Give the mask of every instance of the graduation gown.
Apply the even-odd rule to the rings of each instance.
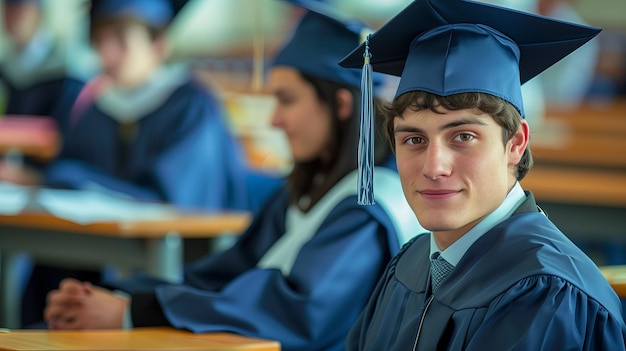
[[[72,119],[72,125],[58,158],[48,169],[45,180],[46,186],[81,189],[95,186],[122,193],[141,200],[164,201],[182,208],[221,209],[225,208],[246,209],[248,200],[245,183],[246,162],[239,143],[230,133],[223,109],[218,98],[190,78],[186,71],[172,68],[166,76],[167,82],[155,81],[157,88],[146,88],[148,93],[130,93],[126,96],[118,91],[103,94]]]
[[[217,255],[209,256],[187,267],[184,284],[171,285],[138,278],[117,284],[116,288],[132,293],[131,307],[132,321],[135,327],[169,325],[197,332],[225,331],[280,341],[283,350],[343,350],[346,334],[368,299],[371,292],[389,260],[398,250],[406,232],[420,233],[419,226],[412,213],[407,217],[389,213],[385,208],[406,206],[398,178],[384,182],[395,184],[393,191],[377,191],[377,204],[372,206],[357,206],[356,172],[346,177],[323,198],[334,197],[318,227],[312,229],[312,235],[293,255],[294,260],[289,267],[275,268],[266,260],[268,251],[277,248],[287,229],[288,192],[283,188],[269,201],[237,243],[230,249]],[[296,231],[296,236],[307,231],[312,210],[295,223],[290,224]],[[287,251],[277,257],[289,262]],[[383,192],[391,195],[388,200],[382,200]],[[350,191],[336,191],[339,186]],[[375,180],[382,174],[377,170]]]
[[[473,244],[433,295],[430,291],[429,235],[420,236],[405,246],[389,265],[370,301],[351,331],[347,341],[347,350],[600,350],[623,350],[626,331],[618,298],[592,261],[586,256],[538,210],[532,194],[528,193],[527,198],[514,215],[492,228]]]

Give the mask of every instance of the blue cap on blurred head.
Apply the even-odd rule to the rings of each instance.
[[[323,78],[350,86],[359,87],[361,82],[361,72],[357,69],[348,69],[341,67],[338,63],[340,59],[344,57],[346,53],[362,42],[363,35],[372,31],[365,24],[341,14],[327,4],[319,1],[291,0],[291,3],[309,10],[300,21],[292,36],[274,59],[273,66],[290,66],[304,73]],[[382,85],[382,78],[378,76],[374,78],[374,87]]]
[[[396,97],[406,92],[421,90],[443,96],[466,92],[483,92],[502,98],[515,106],[523,116],[521,85],[580,47],[599,33],[600,29],[553,20],[548,18],[482,3],[462,0],[415,0],[372,35],[369,41],[369,49],[372,54],[371,63],[375,71],[401,76]],[[343,67],[360,67],[363,63],[364,46],[360,46],[341,61]]]
[[[139,20],[154,28],[162,28],[168,25],[174,16],[174,12],[171,0],[92,0],[90,14],[90,18],[92,22],[99,20],[114,18],[127,17],[134,18]]]

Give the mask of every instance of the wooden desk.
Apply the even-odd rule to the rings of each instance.
[[[546,112],[546,117],[539,125],[531,126],[531,148],[536,163],[551,165],[560,164],[573,165],[581,167],[592,167],[613,168],[626,170],[626,100],[619,100],[602,104],[598,103],[588,102],[574,109],[563,109],[549,108]]]
[[[5,116],[0,116],[0,154],[4,154],[10,151],[19,153],[20,155],[33,157],[43,160],[48,160],[56,156],[60,147],[60,138],[55,121],[51,117],[41,116],[29,116],[7,115]]]
[[[20,330],[0,333],[0,350],[14,351],[21,350],[37,351],[50,350],[79,351],[112,351],[116,350],[135,351],[175,350],[180,351],[193,350],[216,351],[242,350],[257,351],[278,351],[282,348],[278,342],[246,337],[228,333],[217,333],[197,334],[169,328],[144,328],[125,331],[120,330],[76,331],[36,331]]]
[[[205,238],[228,234],[239,234],[246,229],[251,219],[249,213],[180,213],[160,219],[147,219],[93,222],[83,225],[40,212],[25,212],[15,215],[0,215],[0,247],[2,251],[0,273],[0,299],[2,303],[3,318],[1,326],[15,328],[19,326],[20,296],[16,288],[20,278],[16,269],[19,253],[26,252],[39,261],[84,268],[89,267],[99,268],[107,264],[119,267],[124,271],[143,269],[168,281],[177,282],[182,278],[183,264],[183,247],[182,238]]]
[[[626,208],[626,171],[617,171],[596,169],[534,165],[521,183],[524,188],[533,192],[538,201],[603,206]]]
[[[573,109],[569,108],[548,107],[546,114],[545,120],[549,122],[556,122],[563,125],[568,131],[597,134],[613,134],[626,135],[626,100],[622,100],[599,102],[587,102]]]
[[[617,294],[621,298],[626,298],[626,266],[622,265],[617,265],[613,266],[603,266],[599,267],[602,273],[609,282]]]
[[[600,169],[535,165],[521,182],[524,188],[533,192],[537,200],[538,205],[544,210],[555,225],[572,240],[579,243],[611,243],[615,245],[626,245],[626,171]]]

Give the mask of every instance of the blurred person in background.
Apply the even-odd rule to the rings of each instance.
[[[50,167],[43,182],[49,186],[76,189],[99,188],[121,193],[140,200],[169,202],[181,208],[202,209],[246,208],[246,190],[243,185],[246,162],[238,142],[230,132],[227,117],[218,95],[197,82],[184,64],[165,64],[168,50],[166,31],[174,15],[170,0],[93,0],[90,12],[90,40],[101,62],[102,74],[89,83],[79,98],[72,112],[69,131],[60,154]]]
[[[2,115],[21,115],[47,117],[52,117],[62,138],[67,129],[71,109],[87,77],[73,65],[68,43],[62,41],[46,26],[43,0],[2,0],[3,24],[5,43],[0,61],[0,99],[3,103],[0,108]],[[32,270],[37,280],[29,282],[23,297],[22,325],[27,326],[42,319],[42,314],[45,303],[45,292],[38,292],[32,284],[54,287],[58,280],[51,282],[46,281],[51,277],[55,277],[61,272],[63,276],[90,281],[99,281],[100,273],[80,270],[61,270],[35,265],[24,255],[20,258],[25,284]],[[46,163],[38,159],[26,158],[14,165],[10,157],[0,161],[0,180],[21,183],[35,183],[39,181],[41,172],[45,169]],[[45,275],[40,275],[39,270],[47,271]]]
[[[337,63],[349,49],[359,43],[363,25],[353,21],[345,22],[328,7],[297,1],[301,5],[316,9],[305,14],[291,38],[275,58],[269,74],[268,88],[277,99],[271,125],[282,129],[287,137],[295,164],[284,187],[274,194],[235,245],[223,253],[206,257],[187,266],[183,283],[173,285],[145,277],[139,277],[107,286],[126,292],[126,296],[73,280],[66,280],[49,297],[46,318],[51,329],[91,329],[156,326],[169,326],[199,332],[225,331],[280,341],[283,350],[343,350],[346,333],[367,300],[381,272],[402,243],[422,230],[402,196],[393,156],[380,134],[375,140],[375,162],[376,204],[371,206],[357,205],[357,157],[360,117],[359,112],[361,71],[340,68]]]
[[[587,98],[594,80],[599,54],[599,40],[595,38],[545,71],[541,76],[547,107],[554,106],[560,108],[575,108]],[[584,25],[588,24],[580,15],[574,7],[575,0],[536,0],[536,13],[541,15],[560,20]]]
[[[0,115],[19,115],[51,117],[62,137],[67,129],[71,109],[87,78],[85,73],[72,64],[72,58],[69,51],[68,43],[64,41],[50,29],[45,21],[43,0],[1,0],[5,41],[0,57]],[[25,164],[14,165],[0,160],[0,180],[22,183],[36,183],[46,162],[28,158]]]
[[[247,163],[238,141],[230,132],[227,118],[219,96],[196,80],[185,64],[165,64],[168,51],[166,32],[175,14],[171,0],[92,0],[89,12],[91,43],[100,60],[101,74],[89,82],[81,93],[72,109],[68,128],[60,154],[48,167],[42,181],[45,186],[59,188],[104,191],[143,201],[165,202],[186,210],[201,210],[248,209],[248,191],[246,185]],[[64,274],[35,269],[29,285],[37,299],[31,304],[41,321],[47,292],[58,285]]]

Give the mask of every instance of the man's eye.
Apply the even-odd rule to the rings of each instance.
[[[423,138],[419,137],[411,137],[406,139],[406,143],[413,145],[420,144],[424,142]]]
[[[458,139],[459,141],[466,142],[471,140],[475,137],[472,134],[464,133],[460,134],[455,138]]]

